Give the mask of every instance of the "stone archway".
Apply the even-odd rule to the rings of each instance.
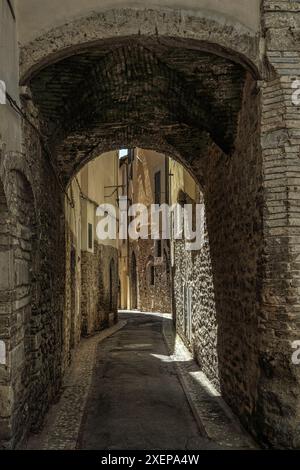
[[[219,328],[218,348],[222,393],[246,425],[253,429],[259,368],[259,359],[257,354],[259,305],[255,302],[260,285],[256,286],[262,242],[261,201],[260,196],[262,177],[259,124],[260,120],[259,93],[253,69],[236,61],[234,53],[231,58],[193,47],[189,40],[177,41],[150,39],[142,35],[138,37],[117,38],[99,42],[91,48],[61,59],[43,68],[28,81],[33,103],[39,112],[39,124],[62,187],[67,188],[72,177],[91,159],[110,149],[141,147],[154,149],[171,156],[181,162],[203,188],[208,214],[208,222]],[[222,268],[223,262],[232,267],[226,280]],[[242,371],[236,369],[237,355],[243,357]],[[233,318],[240,323],[240,331],[233,327]],[[240,246],[244,244],[244,259],[240,255]],[[248,226],[256,227],[249,237]],[[233,281],[239,275],[239,284]],[[250,292],[244,287],[251,284]],[[246,376],[250,368],[252,377]]]
[[[203,9],[200,13],[189,10],[165,8],[120,8],[101,10],[87,16],[84,11],[76,18],[61,25],[57,25],[55,18],[51,25],[51,17],[42,31],[37,31],[31,38],[23,37],[20,62],[21,85],[23,85],[29,81],[46,66],[73,55],[75,51],[81,52],[102,42],[121,38],[134,37],[137,41],[142,35],[149,40],[149,47],[158,37],[161,43],[170,41],[173,46],[182,47],[181,41],[190,40],[190,45],[196,49],[216,54],[228,58],[234,58],[238,62],[250,67],[255,73],[260,69],[259,46],[257,35],[259,24],[246,26],[241,23],[239,18],[231,22],[229,17],[220,15],[216,16]],[[23,7],[25,13],[27,7],[24,3]]]
[[[186,32],[182,15],[172,12],[165,16],[145,10],[139,17],[145,19],[143,31],[121,29],[125,13],[112,12],[86,18],[51,31],[22,48],[21,83],[29,86],[39,117],[37,122],[46,138],[45,161],[51,154],[56,174],[45,175],[46,163],[39,171],[37,179],[43,183],[51,180],[53,189],[59,192],[68,185],[72,176],[89,160],[107,150],[138,146],[161,151],[178,159],[200,183],[204,191],[218,321],[218,349],[222,393],[245,425],[256,435],[263,436],[266,442],[288,442],[296,423],[290,417],[299,400],[299,377],[289,367],[290,337],[285,335],[286,346],[283,353],[268,353],[268,345],[272,342],[274,311],[281,313],[276,297],[276,270],[266,267],[264,246],[271,254],[284,252],[284,263],[288,258],[288,245],[282,233],[278,242],[276,232],[264,232],[265,225],[276,223],[265,210],[266,192],[264,186],[261,146],[262,141],[266,162],[277,143],[288,143],[288,136],[276,135],[276,125],[267,121],[262,140],[261,121],[262,92],[257,81],[261,67],[257,36],[238,34],[235,29],[220,26],[211,28],[206,21],[189,20],[190,30]],[[279,394],[273,377],[285,370],[282,380],[287,387],[293,383],[293,398]],[[288,428],[287,434],[277,427],[278,434],[275,438],[268,423],[276,423],[279,418]],[[48,383],[57,388],[61,376],[47,377]],[[62,244],[54,235],[49,243],[53,251]],[[53,212],[44,203],[44,220],[49,221]],[[61,332],[57,323],[51,331],[52,338],[58,338]],[[272,270],[274,286],[269,289],[267,268]],[[276,398],[276,409],[268,409],[269,396]],[[58,216],[53,222],[56,232],[62,234]],[[32,157],[34,164],[41,156],[37,150]],[[288,308],[285,304],[285,328],[287,324]],[[274,132],[274,137],[269,135],[269,125]],[[52,292],[53,287],[49,281],[47,287]],[[57,269],[63,270],[61,260]],[[286,292],[283,288],[282,299]]]

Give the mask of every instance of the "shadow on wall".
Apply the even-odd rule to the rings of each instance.
[[[229,158],[216,148],[211,150],[205,190],[205,198],[216,308],[218,327],[218,341],[217,345],[221,394],[243,423],[256,437],[259,433],[256,420],[259,399],[257,395],[260,372],[259,357],[259,331],[258,326],[261,304],[261,274],[263,255],[263,229],[262,218],[263,208],[262,185],[262,164],[260,144],[259,99],[255,93],[256,83],[248,77],[245,87],[234,153]]]

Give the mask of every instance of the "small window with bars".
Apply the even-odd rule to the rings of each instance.
[[[162,242],[161,240],[157,240],[155,243],[155,255],[157,258],[161,258],[162,256]]]

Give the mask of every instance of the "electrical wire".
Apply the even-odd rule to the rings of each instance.
[[[56,167],[51,153],[45,141],[45,137],[43,135],[33,122],[29,119],[27,115],[20,107],[17,103],[11,96],[7,91],[6,96],[9,104],[14,111],[23,119],[28,123],[38,136],[42,147],[44,151],[47,155],[49,159],[49,162],[61,190],[65,195],[71,207],[74,208],[75,206],[73,199],[69,195],[65,189],[61,179],[61,174],[57,173]]]

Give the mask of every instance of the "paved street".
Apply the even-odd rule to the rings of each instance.
[[[192,414],[172,362],[168,362],[168,353],[162,334],[162,317],[149,314],[124,314],[120,317],[128,320],[127,326],[100,345],[98,349],[93,379],[79,440],[79,447],[83,449],[202,449],[210,448],[211,444],[201,436],[196,422]]]
[[[28,449],[71,450],[75,448],[85,450],[184,450],[252,448],[247,435],[236,426],[234,417],[225,413],[214,392],[203,379],[201,372],[182,342],[177,338],[176,343],[170,316],[135,312],[120,312],[118,324],[87,339],[83,339],[73,358],[72,365],[65,379],[62,393],[58,403],[51,407],[47,415],[43,428],[39,434],[31,435],[24,447]]]

